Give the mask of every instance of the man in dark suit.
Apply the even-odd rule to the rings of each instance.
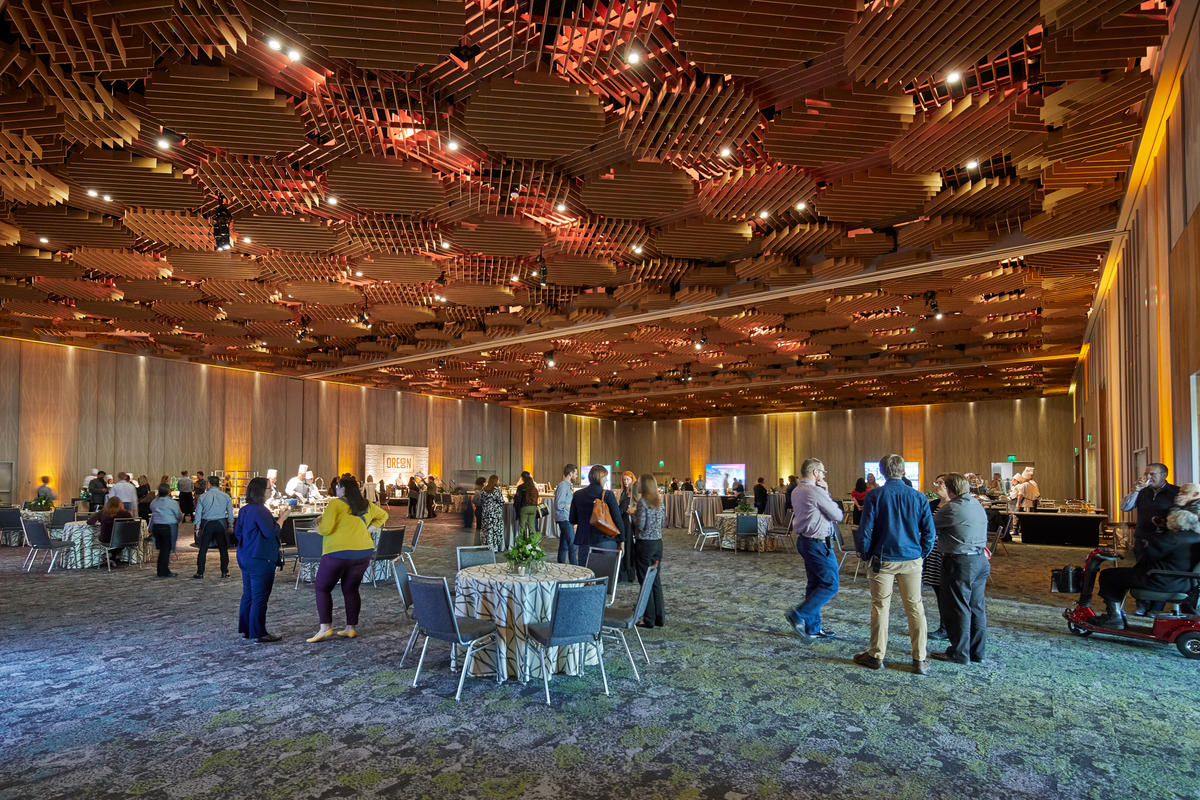
[[[1107,611],[1092,622],[1096,625],[1118,629],[1126,628],[1126,620],[1123,605],[1127,592],[1133,588],[1165,593],[1188,593],[1193,587],[1189,579],[1150,574],[1154,571],[1189,572],[1200,562],[1200,519],[1191,509],[1175,508],[1169,512],[1167,519],[1167,532],[1155,534],[1148,542],[1141,557],[1134,566],[1105,569],[1099,573],[1099,595],[1105,600]],[[1190,613],[1195,613],[1195,608],[1184,608]]]
[[[754,487],[754,500],[757,513],[761,515],[765,513],[768,497],[768,492],[765,483],[765,478],[759,477]]]

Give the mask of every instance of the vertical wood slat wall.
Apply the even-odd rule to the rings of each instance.
[[[365,443],[429,446],[432,472],[451,477],[456,469],[479,467],[513,481],[525,463],[537,465],[539,478],[549,480],[564,462],[580,462],[589,452],[612,463],[614,425],[601,420],[420,395],[312,381],[85,349],[0,339],[0,368],[6,379],[0,387],[0,459],[16,462],[15,498],[30,498],[41,474],[49,474],[61,495],[74,493],[92,468],[145,473],[152,482],[185,469],[278,470],[286,476],[302,461],[327,480],[341,470],[362,474]]]
[[[1161,139],[1146,139],[1140,146],[1155,148],[1144,185],[1129,211],[1132,226],[1116,260],[1116,276],[1110,291],[1094,308],[1087,355],[1076,374],[1074,441],[1086,465],[1088,447],[1096,448],[1097,476],[1080,475],[1081,485],[1090,482],[1097,486],[1100,501],[1111,508],[1132,484],[1141,464],[1162,460],[1169,467],[1169,479],[1175,483],[1200,480],[1192,406],[1192,375],[1200,371],[1200,338],[1196,333],[1196,310],[1200,303],[1200,150],[1200,37],[1194,37],[1182,70],[1175,107],[1170,110]]]
[[[985,472],[993,461],[1004,462],[1009,454],[1038,465],[1037,477],[1043,496],[1061,501],[1076,496],[1072,442],[1072,401],[1067,395],[905,407],[806,412],[673,421],[638,421],[618,424],[616,460],[637,473],[665,471],[680,478],[701,473],[705,463],[745,463],[749,483],[763,476],[770,485],[798,470],[805,457],[820,457],[828,467],[831,489],[839,496],[849,492],[864,463],[894,452],[921,463],[923,490],[930,490],[933,476],[939,472]]]

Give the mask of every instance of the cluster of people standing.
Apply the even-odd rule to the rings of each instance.
[[[948,645],[945,651],[932,653],[934,659],[963,664],[984,661],[986,648],[985,587],[989,572],[986,511],[971,492],[967,476],[955,472],[938,477],[934,485],[940,500],[935,514],[927,497],[904,481],[904,459],[893,453],[878,463],[884,482],[855,500],[859,513],[855,546],[859,557],[867,566],[872,604],[869,647],[852,658],[856,664],[873,669],[882,669],[887,650],[890,607],[894,591],[898,587],[908,620],[913,671],[923,676],[929,672],[928,629],[921,591],[923,567],[937,546],[942,559],[940,584],[935,592]],[[806,598],[786,615],[796,635],[807,641],[835,638],[836,634],[822,625],[821,610],[837,594],[839,582],[833,537],[840,536],[838,524],[843,519],[843,508],[830,496],[823,463],[817,458],[806,459],[789,498],[793,513],[792,527],[807,572]]]

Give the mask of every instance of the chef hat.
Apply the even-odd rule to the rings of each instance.
[[[297,471],[298,473],[302,473],[306,472],[309,468],[308,465],[304,464],[300,464]]]
[[[314,474],[311,470],[307,470],[305,474],[306,479],[310,479],[313,478]]]
[[[277,470],[274,468],[272,468],[267,470],[266,474],[266,478],[268,479],[277,478]]]
[[[91,471],[91,475],[96,476],[98,476],[99,472],[99,470],[95,468],[94,467]]]

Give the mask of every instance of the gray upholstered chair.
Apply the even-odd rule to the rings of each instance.
[[[455,697],[456,702],[460,699],[466,676],[470,671],[474,653],[487,644],[495,646],[496,677],[498,684],[502,678],[500,671],[504,666],[500,656],[498,628],[493,622],[467,617],[457,616],[453,610],[448,583],[444,577],[414,575],[408,576],[408,586],[411,593],[416,623],[400,663],[401,668],[418,635],[425,636],[412,687],[417,685],[430,638],[448,642],[452,647],[465,646],[466,651]]]
[[[42,522],[37,520],[21,519],[25,539],[29,546],[30,550],[23,564],[26,572],[31,570],[36,557],[39,553],[43,556],[50,552],[51,556],[47,572],[51,572],[59,553],[72,545],[69,542],[51,538]]]
[[[607,585],[601,577],[577,581],[567,581],[557,583],[550,622],[527,625],[530,643],[539,649],[546,702],[550,705],[549,680],[550,666],[546,658],[548,648],[578,644],[591,645],[597,654],[604,687],[604,694],[609,694],[603,655],[602,631],[607,592]]]
[[[623,556],[623,544],[614,550],[590,546],[585,565],[598,578],[603,578],[607,579],[608,595],[605,605],[612,605],[614,601],[618,584],[620,563]]]
[[[394,574],[398,560],[402,559],[403,553],[403,544],[406,526],[402,526],[398,528],[381,528],[372,558],[370,569],[372,587],[377,586],[374,567],[376,562],[386,562],[389,566],[389,574]]]
[[[492,564],[496,563],[495,554],[489,546],[458,546],[456,551],[458,570],[473,566]]]
[[[659,562],[655,561],[648,569],[643,580],[636,605],[632,607],[615,607],[606,609],[603,618],[603,632],[614,634],[620,638],[625,649],[636,679],[640,682],[640,678],[630,649],[624,634],[625,630],[633,630],[637,638],[648,665],[649,659],[641,636],[636,624],[643,616],[650,597],[659,567]]]
[[[297,546],[294,557],[295,561],[296,580],[294,590],[298,588],[306,566],[319,565],[323,554],[323,536],[315,530],[305,530],[297,527],[295,531]]]

